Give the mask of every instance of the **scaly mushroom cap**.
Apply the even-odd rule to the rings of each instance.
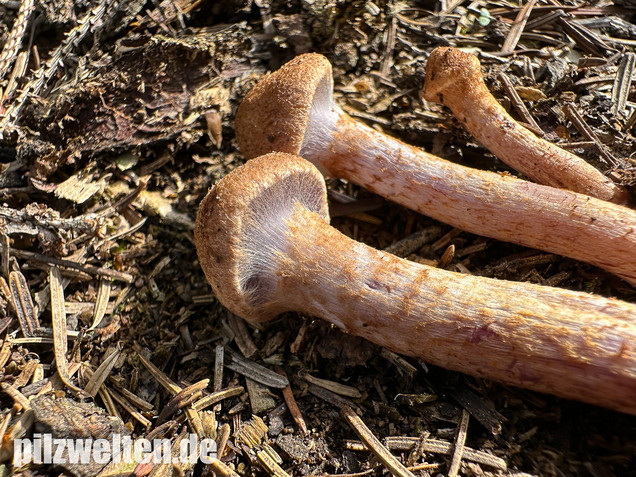
[[[328,105],[332,102],[333,83],[331,65],[324,56],[312,52],[298,56],[284,65],[278,70],[264,77],[246,96],[238,108],[235,121],[235,131],[240,150],[246,158],[251,158],[275,151],[285,152],[291,154],[299,154],[310,117],[311,109],[318,102]]]
[[[232,312],[251,321],[266,321],[287,310],[285,306],[285,297],[278,296],[277,287],[278,282],[276,256],[285,252],[287,226],[285,222],[298,204],[329,222],[326,188],[322,175],[311,163],[298,157],[283,153],[272,153],[249,161],[220,180],[208,193],[200,205],[197,215],[194,235],[196,248],[201,266],[219,301]]]
[[[444,103],[443,98],[445,91],[451,90],[466,91],[479,85],[482,81],[475,81],[475,79],[482,79],[480,63],[477,57],[471,54],[452,47],[438,47],[432,51],[427,62],[425,81],[423,92],[424,100]]]

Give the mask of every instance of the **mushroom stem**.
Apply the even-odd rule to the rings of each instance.
[[[275,151],[297,154],[312,162],[325,175],[347,179],[413,210],[466,231],[555,253],[593,264],[611,272],[636,286],[636,212],[628,208],[569,191],[536,184],[516,178],[462,166],[427,153],[371,128],[345,114],[333,100],[331,69],[327,60],[319,55],[312,54],[299,57],[265,78],[248,94],[239,108],[236,119],[236,135],[242,151],[248,158]]]
[[[354,334],[397,352],[421,358],[430,363],[469,374],[589,403],[633,414],[636,410],[636,305],[589,294],[542,286],[459,274],[407,261],[350,239],[329,225],[325,216],[302,205],[301,190],[305,189],[315,195],[318,181],[324,186],[318,171],[305,160],[285,154],[271,154],[248,162],[244,167],[249,173],[230,173],[215,186],[204,200],[198,213],[195,237],[201,264],[219,300],[233,312],[254,321],[271,318],[284,311],[297,311],[321,317]],[[252,242],[236,224],[248,224],[251,231],[258,221],[272,234],[258,238],[277,247],[262,246],[262,254],[244,254],[241,241]],[[259,181],[263,189],[258,197],[268,197],[270,214],[261,216],[252,198],[242,205],[237,205],[244,193],[245,180]],[[267,274],[261,269],[255,279],[233,276],[233,270],[254,270],[245,260],[267,265]],[[296,191],[287,186],[284,193],[269,194],[267,190],[287,181],[290,176],[295,177]],[[229,290],[235,282],[252,285]]]
[[[439,47],[432,51],[428,60],[423,96],[428,101],[439,102],[447,106],[472,135],[503,162],[537,182],[555,187],[563,188],[620,204],[628,203],[629,195],[626,189],[616,184],[583,159],[537,136],[514,120],[490,93],[483,79],[478,57],[451,47]]]

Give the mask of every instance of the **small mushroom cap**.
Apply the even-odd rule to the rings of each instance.
[[[278,70],[264,77],[245,97],[237,110],[235,122],[235,131],[240,150],[246,158],[251,158],[275,151],[285,152],[291,154],[299,154],[309,119],[312,106],[317,99],[331,102],[333,85],[331,64],[324,56],[312,52],[298,56],[284,65]]]
[[[287,241],[287,226],[285,221],[299,204],[308,210],[317,213],[324,221],[329,222],[326,186],[322,175],[312,164],[301,158],[283,153],[272,153],[251,160],[233,171],[216,183],[199,205],[194,232],[195,243],[200,264],[219,301],[232,312],[250,321],[256,322],[269,320],[287,309],[288,297],[278,296],[277,288],[278,282],[276,256],[284,253]]]
[[[432,51],[427,62],[425,81],[423,92],[424,100],[444,103],[443,96],[452,91],[459,95],[463,95],[468,89],[474,88],[483,82],[479,59],[473,55],[452,47],[438,47]]]

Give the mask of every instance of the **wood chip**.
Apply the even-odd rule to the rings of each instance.
[[[40,361],[37,359],[30,359],[26,364],[24,368],[20,374],[15,380],[12,385],[14,388],[18,389],[26,385],[34,374],[35,374],[36,370],[40,365]]]
[[[502,425],[507,419],[492,407],[482,398],[474,393],[466,387],[460,387],[460,388],[447,391],[446,394],[450,395],[457,402],[470,413],[470,415],[474,418],[492,434],[497,436],[501,431]]]
[[[60,198],[69,200],[78,204],[82,204],[95,195],[102,192],[107,184],[104,178],[95,180],[92,173],[85,171],[79,171],[58,185],[55,190],[55,196]]]
[[[2,345],[0,349],[0,368],[4,368],[11,355],[11,341],[7,339],[6,339],[2,341]]]
[[[9,265],[10,259],[10,241],[8,236],[2,231],[0,231],[0,277],[8,280],[10,271]]]
[[[224,344],[218,344],[215,349],[214,377],[213,380],[213,392],[220,392],[222,388],[223,384],[224,355],[225,349]],[[221,409],[221,403],[215,405],[214,410],[215,412],[219,412]]]

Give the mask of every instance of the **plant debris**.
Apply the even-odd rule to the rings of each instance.
[[[354,476],[379,475],[573,476],[578,475],[628,476],[636,470],[636,418],[447,371],[385,350],[310,317],[291,313],[257,329],[225,311],[215,300],[198,264],[191,234],[197,206],[211,185],[244,162],[233,135],[234,114],[242,98],[263,75],[307,50],[325,54],[334,66],[336,100],[349,114],[404,141],[466,166],[516,174],[475,141],[442,105],[426,102],[419,96],[428,54],[437,46],[454,46],[478,55],[488,87],[510,114],[546,139],[578,154],[621,185],[636,188],[636,4],[631,0],[593,2],[532,0],[517,4],[504,1],[282,0],[172,0],[142,1],[0,0],[0,461],[2,475],[278,475]],[[333,225],[348,236],[415,261],[466,273],[544,284],[636,301],[636,291],[610,274],[580,262],[469,234],[388,202],[352,184],[329,180]],[[14,441],[48,432],[57,438],[129,436],[133,438],[167,439],[172,456],[191,435],[215,440],[218,458],[211,463],[112,462],[57,466],[40,462],[12,466]]]

